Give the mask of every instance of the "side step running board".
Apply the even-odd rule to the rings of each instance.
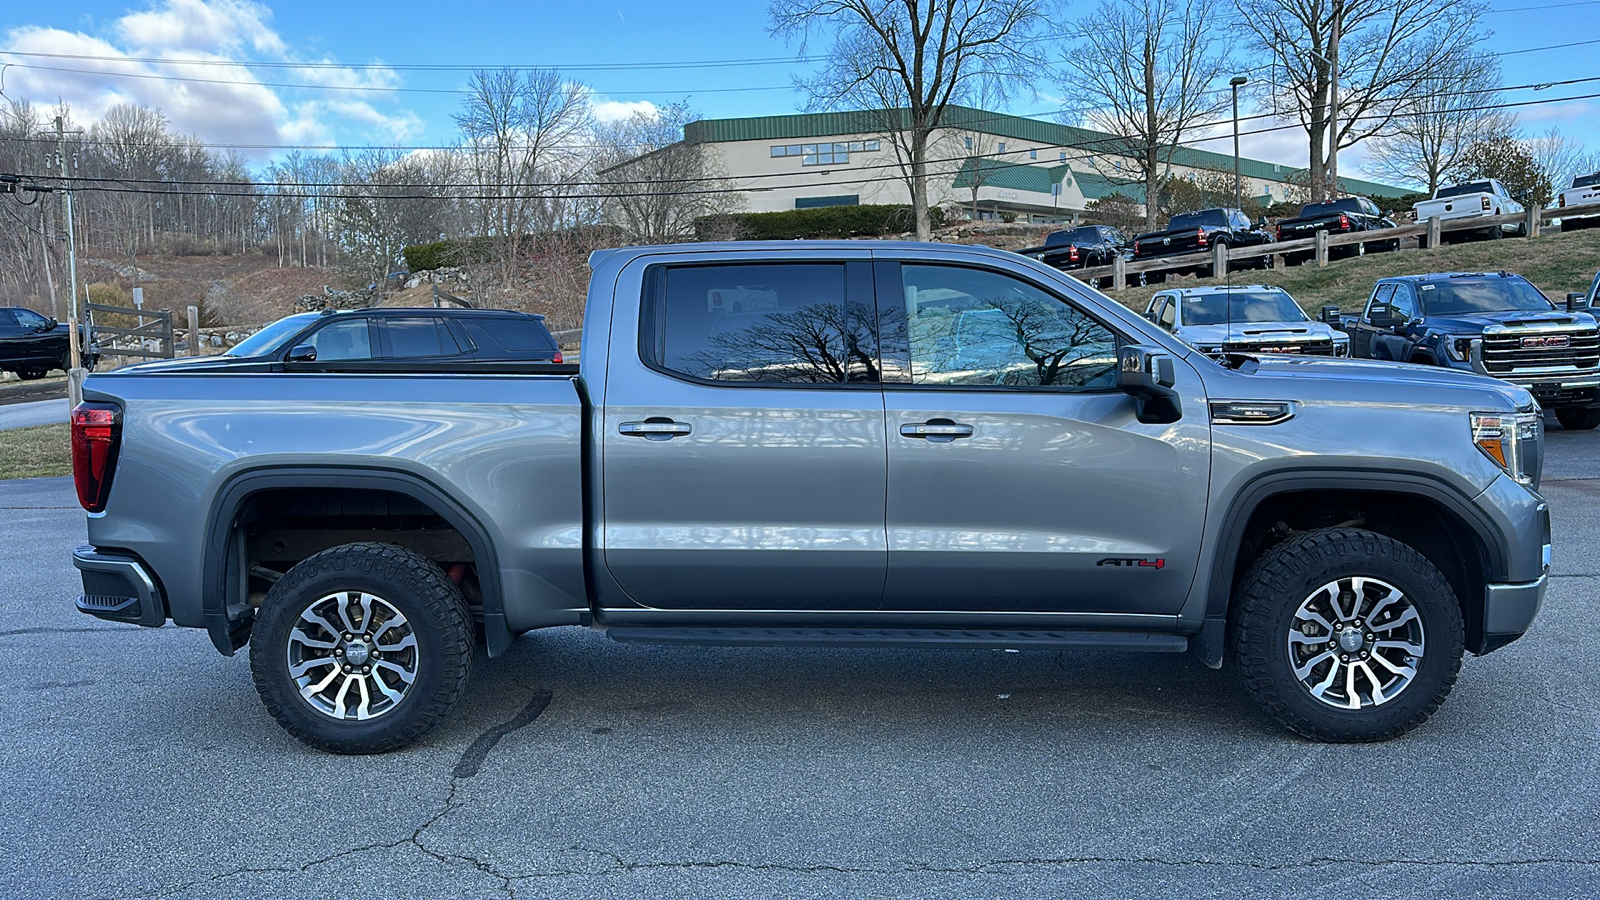
[[[1188,649],[1188,638],[1180,635],[1131,632],[1091,631],[1048,631],[959,629],[728,628],[617,626],[605,630],[610,639],[625,643],[731,646],[898,647],[970,649],[1111,649],[1182,653]]]

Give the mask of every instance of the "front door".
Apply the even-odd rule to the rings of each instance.
[[[651,609],[781,611],[874,609],[881,602],[887,559],[884,534],[885,434],[869,256],[858,252],[826,254],[812,261],[696,264],[694,254],[642,260],[625,269],[618,283],[603,402],[603,550],[606,569],[631,603]],[[616,597],[601,597],[606,608],[629,608]]]
[[[902,610],[1173,615],[1178,612],[1194,578],[1206,506],[1210,450],[1208,411],[1200,379],[1181,359],[1175,361],[1184,417],[1173,424],[1143,424],[1137,420],[1134,400],[1116,388],[1117,333],[1070,296],[999,270],[906,261],[878,263],[889,450],[888,513],[889,570],[884,607]]]

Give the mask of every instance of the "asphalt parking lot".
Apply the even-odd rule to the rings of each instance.
[[[71,603],[80,587],[67,555],[85,534],[69,479],[0,483],[0,784],[0,894],[10,897],[741,897],[808,896],[876,897],[1600,896],[1600,657],[1593,648],[1600,575],[1600,433],[1551,432],[1545,489],[1556,518],[1555,577],[1543,612],[1526,638],[1485,658],[1469,658],[1450,701],[1423,728],[1385,745],[1331,746],[1295,739],[1261,715],[1229,672],[1213,672],[1186,656],[942,651],[714,650],[620,645],[576,628],[525,635],[505,657],[481,661],[468,695],[447,722],[412,749],[380,757],[334,757],[307,749],[283,733],[257,702],[245,657],[220,658],[200,631],[122,627],[78,615]]]

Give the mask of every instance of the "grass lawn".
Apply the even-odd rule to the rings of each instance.
[[[1568,291],[1586,291],[1600,267],[1600,227],[1567,233],[1550,234],[1533,239],[1508,238],[1497,241],[1470,241],[1422,251],[1412,249],[1333,261],[1320,269],[1314,263],[1264,271],[1240,271],[1231,273],[1230,281],[1235,284],[1264,284],[1286,289],[1313,318],[1322,305],[1336,305],[1346,314],[1360,313],[1378,278],[1436,272],[1505,270],[1525,276],[1561,307]],[[1163,288],[1181,288],[1222,284],[1221,279],[1178,277],[1165,284],[1110,292],[1110,296],[1142,314],[1152,295]]]
[[[63,476],[72,474],[70,450],[70,427],[66,422],[19,429],[0,431],[0,479],[10,479]]]

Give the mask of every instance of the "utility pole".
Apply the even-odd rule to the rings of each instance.
[[[1230,81],[1232,96],[1234,151],[1234,166],[1235,208],[1242,208],[1242,183],[1240,173],[1240,160],[1238,94],[1238,89],[1249,81],[1246,76],[1235,76]]]
[[[1328,171],[1328,191],[1330,200],[1339,197],[1337,157],[1338,153],[1339,135],[1337,124],[1339,79],[1339,51],[1344,7],[1343,0],[1334,0],[1333,9],[1332,37],[1330,51],[1330,105],[1328,118],[1330,138],[1330,147]]]
[[[79,329],[80,325],[77,300],[77,285],[73,206],[73,194],[68,180],[63,116],[57,116],[54,121],[58,138],[58,158],[65,196],[66,231],[68,246],[69,276],[69,300],[68,311],[71,324],[69,339],[70,367],[68,371],[69,379],[69,401],[74,407],[82,401],[81,391],[82,377]]]

